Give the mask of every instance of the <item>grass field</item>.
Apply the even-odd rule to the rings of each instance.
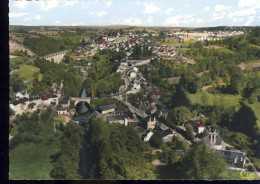
[[[28,84],[28,87],[29,91],[32,87],[33,78],[33,74],[40,71],[41,70],[37,67],[30,65],[22,65],[17,72],[19,76],[20,77],[26,79],[24,80],[28,80],[32,83]],[[40,81],[42,79],[42,75],[40,72],[38,76],[39,78]]]
[[[257,121],[258,126],[260,129],[260,102],[255,102],[252,106],[253,112],[254,110],[255,115],[258,120]]]
[[[253,44],[249,44],[249,46],[257,48],[260,48],[260,46]]]
[[[57,152],[60,146],[60,137],[62,136],[62,132],[57,128],[56,135],[53,130],[53,120],[44,122],[43,129],[38,137],[42,137],[43,141],[37,144],[31,143],[22,143],[10,150],[9,151],[9,173],[10,171],[9,178],[12,179],[51,179],[49,174],[52,168],[52,164],[49,156]],[[47,144],[49,141],[51,137],[53,141],[49,144]]]
[[[10,151],[9,156],[9,163],[10,179],[51,179],[49,175],[50,172],[52,168],[52,164],[49,162],[51,161],[49,157],[50,155],[56,153],[54,152],[58,151],[56,145],[54,144],[50,145],[40,144],[27,143],[29,144],[21,144],[17,146],[17,147]]]
[[[219,104],[223,102],[225,108],[231,107],[234,106],[239,105],[239,101],[241,97],[240,95],[236,95],[222,94],[215,94],[215,95],[208,93],[206,93],[208,97],[208,104],[211,105],[215,104]],[[201,92],[194,94],[188,94],[188,96],[193,104],[201,104]]]
[[[249,173],[252,174],[252,179],[250,176],[250,179],[248,178],[242,178],[241,173],[240,175],[241,171],[236,171],[226,170],[223,174],[223,176],[222,174],[224,180],[247,180],[247,179],[249,180],[259,180],[259,177],[254,173]]]

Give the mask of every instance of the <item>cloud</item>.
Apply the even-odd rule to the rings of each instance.
[[[70,1],[66,1],[65,5],[68,6],[70,6],[78,3],[80,1],[72,0],[68,0]]]
[[[33,1],[34,3],[35,4],[40,7],[40,9],[44,11],[49,11],[47,10],[52,9],[58,6],[62,1],[60,0],[49,0],[47,1]]]
[[[107,15],[107,12],[101,11],[99,12],[90,12],[90,15],[95,15],[99,17],[101,17],[105,15],[106,13]]]
[[[176,15],[178,16],[171,17],[166,19],[164,23],[165,25],[174,26],[178,26],[182,25],[184,26],[191,25],[193,23],[199,23],[202,20],[198,19],[197,21],[194,17],[195,16],[190,15],[186,15],[182,16],[183,15]],[[199,22],[197,22],[198,20]]]
[[[127,25],[131,25],[138,26],[142,24],[142,20],[137,18],[131,17],[132,18],[127,18],[123,20],[123,24]]]
[[[232,18],[230,19],[237,17],[242,17],[247,16],[254,15],[256,14],[256,10],[252,8],[248,9],[238,10],[237,11],[231,12],[228,14],[228,18]]]
[[[27,14],[28,13],[9,13],[9,18],[12,18],[21,17]]]
[[[148,24],[151,25],[153,24],[153,18],[150,16],[147,21]]]
[[[223,19],[227,13],[225,12],[219,12],[217,13],[213,13],[211,21],[214,21]]]
[[[249,26],[253,21],[255,16],[251,16],[247,21],[248,22],[245,22],[243,26]]]
[[[173,26],[197,26],[195,25],[199,24],[203,22],[203,19],[199,18],[195,18],[194,15],[178,15],[176,16],[170,17],[165,20],[164,25]]]
[[[72,26],[76,26],[84,24],[81,22],[78,23],[72,24]]]
[[[168,8],[165,13],[167,15],[169,15],[173,10],[173,8]]]
[[[15,6],[16,6],[23,9],[27,7],[28,3],[28,2],[24,0],[25,1],[15,1]]]
[[[141,4],[141,1],[137,1],[136,4],[137,5]]]
[[[111,3],[113,2],[109,1],[107,3],[106,1],[106,6],[109,7],[113,4]]]
[[[61,22],[61,20],[57,20],[53,23],[57,24]]]
[[[33,16],[27,17],[23,20],[25,21],[34,20],[40,20],[41,18],[41,16],[39,15],[34,15],[34,18]]]
[[[196,20],[197,25],[198,24],[200,23],[203,22],[203,20],[199,18]]]
[[[210,7],[208,6],[203,9],[205,11],[209,11],[210,9]]]
[[[159,8],[154,6],[154,3],[145,3],[145,10],[142,12],[146,14],[151,14],[156,13],[159,9]]]
[[[214,9],[217,13],[218,12],[230,9],[232,7],[228,6],[220,5],[219,4],[215,6]]]
[[[251,7],[260,8],[260,0],[239,0],[238,5],[239,8]]]

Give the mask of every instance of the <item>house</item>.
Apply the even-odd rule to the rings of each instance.
[[[109,105],[100,106],[99,109],[102,114],[105,114],[115,112],[116,104],[107,104]]]
[[[203,133],[204,129],[205,131],[205,126],[204,126],[199,122],[192,120],[188,120],[187,123],[191,125],[193,128],[194,132],[199,133],[197,134],[202,133]]]
[[[174,149],[173,151],[175,155],[176,156],[180,156],[184,155],[184,150],[182,149]]]
[[[202,139],[203,143],[207,145],[208,147],[209,145],[209,148],[213,149],[217,149],[219,150],[223,148],[223,141],[219,134],[219,132],[218,134],[215,130],[214,132],[210,131],[208,135]]]
[[[172,141],[173,135],[174,137],[177,133],[173,130],[169,128],[165,130],[161,133],[163,134],[162,140],[163,142],[167,142]]]
[[[65,108],[63,108],[59,107],[58,109],[57,107],[57,112],[56,110],[57,114],[62,115],[67,115],[68,114],[68,110]]]
[[[42,94],[42,98],[40,99],[45,100],[49,100],[47,99],[52,98],[52,94],[50,93],[46,93],[48,94]]]
[[[70,104],[70,99],[68,98],[61,98],[59,101],[59,105],[63,108],[68,108]]]
[[[107,118],[107,122],[110,124],[114,123],[115,124],[128,125],[128,119],[126,115],[120,115],[116,116],[108,116]]]
[[[142,135],[142,140],[145,142],[149,141],[153,134],[153,133],[150,129],[148,132]]]
[[[159,109],[161,110],[157,110],[154,114],[154,116],[158,117],[156,118],[163,117],[166,119],[168,115],[169,111],[169,109]]]
[[[247,154],[244,152],[243,152],[236,150],[214,150],[216,157],[220,158],[225,160],[229,169],[238,170],[242,170],[246,162],[246,158]]]
[[[24,98],[29,98],[29,94],[27,90],[23,90],[21,91],[20,91],[15,94],[15,98],[17,99]]]
[[[157,123],[157,121],[155,117],[153,116],[147,116],[144,120],[146,127],[147,130],[154,129]]]

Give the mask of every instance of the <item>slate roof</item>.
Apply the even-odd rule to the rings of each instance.
[[[104,105],[99,107],[100,110],[103,111],[110,110],[111,109],[115,109],[116,108],[116,104],[107,104],[109,105]]]
[[[225,160],[229,166],[234,167],[243,168],[243,164],[247,154],[244,152],[243,152],[236,150],[215,150],[215,155],[219,158],[221,158]]]
[[[24,103],[30,100],[27,98],[20,98],[22,99],[15,100],[10,103],[13,104],[15,106],[19,104]]]
[[[173,150],[175,155],[177,156],[184,155],[184,150],[182,149],[176,149],[174,150]]]
[[[108,121],[112,121],[123,120],[128,117],[125,115],[120,115],[118,116],[108,116],[107,119]]]
[[[68,103],[70,99],[68,98],[63,98],[59,100],[59,104],[68,104]]]

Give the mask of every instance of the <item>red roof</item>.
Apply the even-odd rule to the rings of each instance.
[[[151,91],[150,94],[155,95],[161,95],[165,92],[161,91]]]
[[[147,108],[148,111],[151,111],[155,108],[152,107]]]
[[[201,123],[193,120],[188,120],[188,123],[192,125],[192,126],[199,127],[204,127]]]
[[[171,129],[168,129],[164,131],[168,134],[176,134],[176,132],[175,131]]]

